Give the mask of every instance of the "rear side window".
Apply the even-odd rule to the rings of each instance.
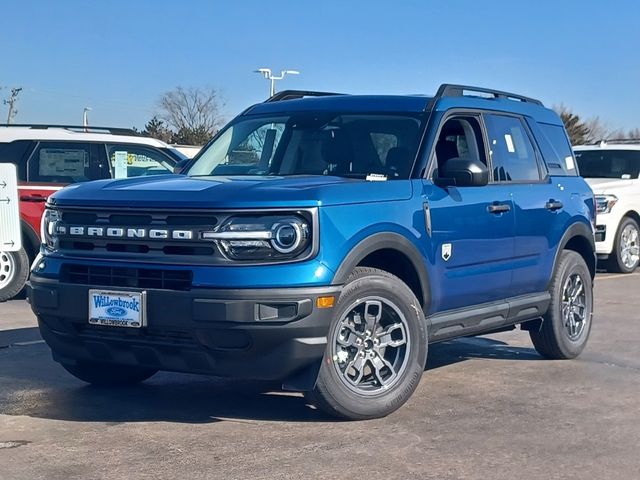
[[[550,175],[555,176],[577,176],[578,172],[573,152],[564,128],[562,126],[542,123],[537,123],[542,135],[538,136],[538,143],[546,164],[549,170]]]
[[[517,181],[521,182],[532,181],[539,181],[541,177],[536,154],[527,132],[521,120],[516,117],[497,115],[486,115],[485,120],[489,142],[489,147],[493,172],[493,181],[500,182]]]
[[[29,180],[35,182],[58,183],[66,184],[86,181],[99,178],[92,170],[90,159],[91,146],[87,143],[59,142],[40,142],[29,161]]]

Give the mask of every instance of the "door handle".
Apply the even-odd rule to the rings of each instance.
[[[545,208],[548,210],[553,211],[563,208],[563,204],[562,202],[551,199],[545,204]]]
[[[32,194],[28,195],[22,195],[19,197],[20,201],[28,202],[32,202],[36,203],[41,202],[46,202],[47,198],[48,197],[38,194]]]
[[[505,213],[511,210],[511,208],[509,204],[499,204],[495,203],[490,205],[487,208],[489,213],[498,214]]]

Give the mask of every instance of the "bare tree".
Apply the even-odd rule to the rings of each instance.
[[[637,140],[640,139],[640,128],[634,128],[626,131],[623,129],[619,129],[609,132],[608,139],[616,139],[620,140],[629,139]]]
[[[161,111],[159,117],[172,129],[179,134],[180,140],[184,142],[202,144],[215,134],[219,127],[223,125],[224,119],[221,110],[223,106],[220,96],[216,90],[212,88],[177,87],[173,90],[165,93],[161,97],[159,103]]]
[[[598,116],[583,121],[588,130],[588,142],[590,143],[605,139],[611,136],[612,132],[600,119]]]

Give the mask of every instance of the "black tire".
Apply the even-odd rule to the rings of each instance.
[[[530,336],[535,348],[540,355],[550,359],[571,359],[577,357],[582,351],[587,343],[592,323],[593,302],[592,279],[591,274],[582,256],[573,251],[564,250],[561,254],[550,287],[551,301],[548,311],[544,316],[540,331],[530,331]],[[580,298],[580,304],[584,303],[584,311],[577,307],[579,301],[570,300],[571,282],[577,278],[581,280],[585,298]],[[570,315],[574,308],[576,312],[583,312],[584,322],[576,322],[583,326],[571,334],[567,325],[572,325],[572,321],[564,316],[564,311]],[[577,314],[571,318],[578,318]],[[563,304],[567,306],[563,310]]]
[[[428,341],[425,318],[420,303],[408,286],[395,276],[384,271],[372,268],[358,267],[348,279],[335,308],[335,315],[329,330],[327,345],[315,388],[306,394],[307,400],[321,410],[335,417],[352,420],[359,420],[383,417],[395,411],[407,401],[418,385],[425,367]],[[375,323],[375,348],[382,349],[368,352],[358,351],[364,355],[373,355],[365,360],[361,371],[369,370],[367,378],[371,378],[371,391],[359,393],[358,387],[349,387],[346,374],[338,372],[345,360],[339,361],[337,353],[343,354],[336,345],[337,337],[344,338],[345,327],[343,323],[355,309],[364,308],[364,319],[360,323],[365,324],[368,305],[380,302],[379,318]],[[385,343],[392,341],[389,332],[399,329],[383,325],[390,318],[394,327],[402,323],[401,335],[407,347],[395,346],[382,347],[382,338],[387,337]],[[389,356],[393,357],[394,365],[400,364],[397,370],[383,369],[373,371],[374,364],[381,359],[390,364]],[[391,380],[386,387],[380,380],[380,372],[392,373]],[[388,313],[382,318],[382,311]],[[365,348],[363,343],[360,348]]]
[[[606,266],[608,271],[626,274],[631,273],[636,270],[640,262],[640,259],[636,259],[632,265],[627,266],[622,256],[623,247],[622,242],[622,236],[625,229],[631,229],[635,230],[635,237],[636,239],[633,246],[638,249],[638,241],[640,230],[637,222],[632,217],[624,217],[617,230],[614,242],[614,249],[607,260]]]
[[[136,384],[145,380],[157,373],[157,370],[128,366],[122,366],[111,364],[88,362],[78,362],[74,364],[64,364],[62,365],[66,370],[77,378],[92,385],[103,386],[120,386]]]
[[[0,302],[8,300],[16,296],[23,288],[29,276],[30,264],[28,256],[24,249],[20,249],[19,251],[13,252],[0,251]]]

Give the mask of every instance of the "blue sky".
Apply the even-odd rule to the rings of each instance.
[[[228,120],[245,107],[267,97],[268,82],[251,71],[259,67],[300,69],[302,75],[279,82],[278,88],[314,89],[356,93],[433,93],[441,82],[456,82],[508,90],[540,98],[548,105],[563,103],[583,117],[598,116],[611,128],[640,128],[640,4],[635,0],[597,2],[592,0],[486,1],[352,1],[324,0],[319,2],[289,1],[151,1],[5,0],[0,17],[0,87],[23,86],[15,122],[80,123],[84,106],[91,106],[91,124],[142,127],[156,111],[160,94],[177,86],[216,87],[227,101],[223,111]],[[6,119],[6,107],[0,104],[0,123]],[[3,88],[0,93],[5,98],[9,89]]]

